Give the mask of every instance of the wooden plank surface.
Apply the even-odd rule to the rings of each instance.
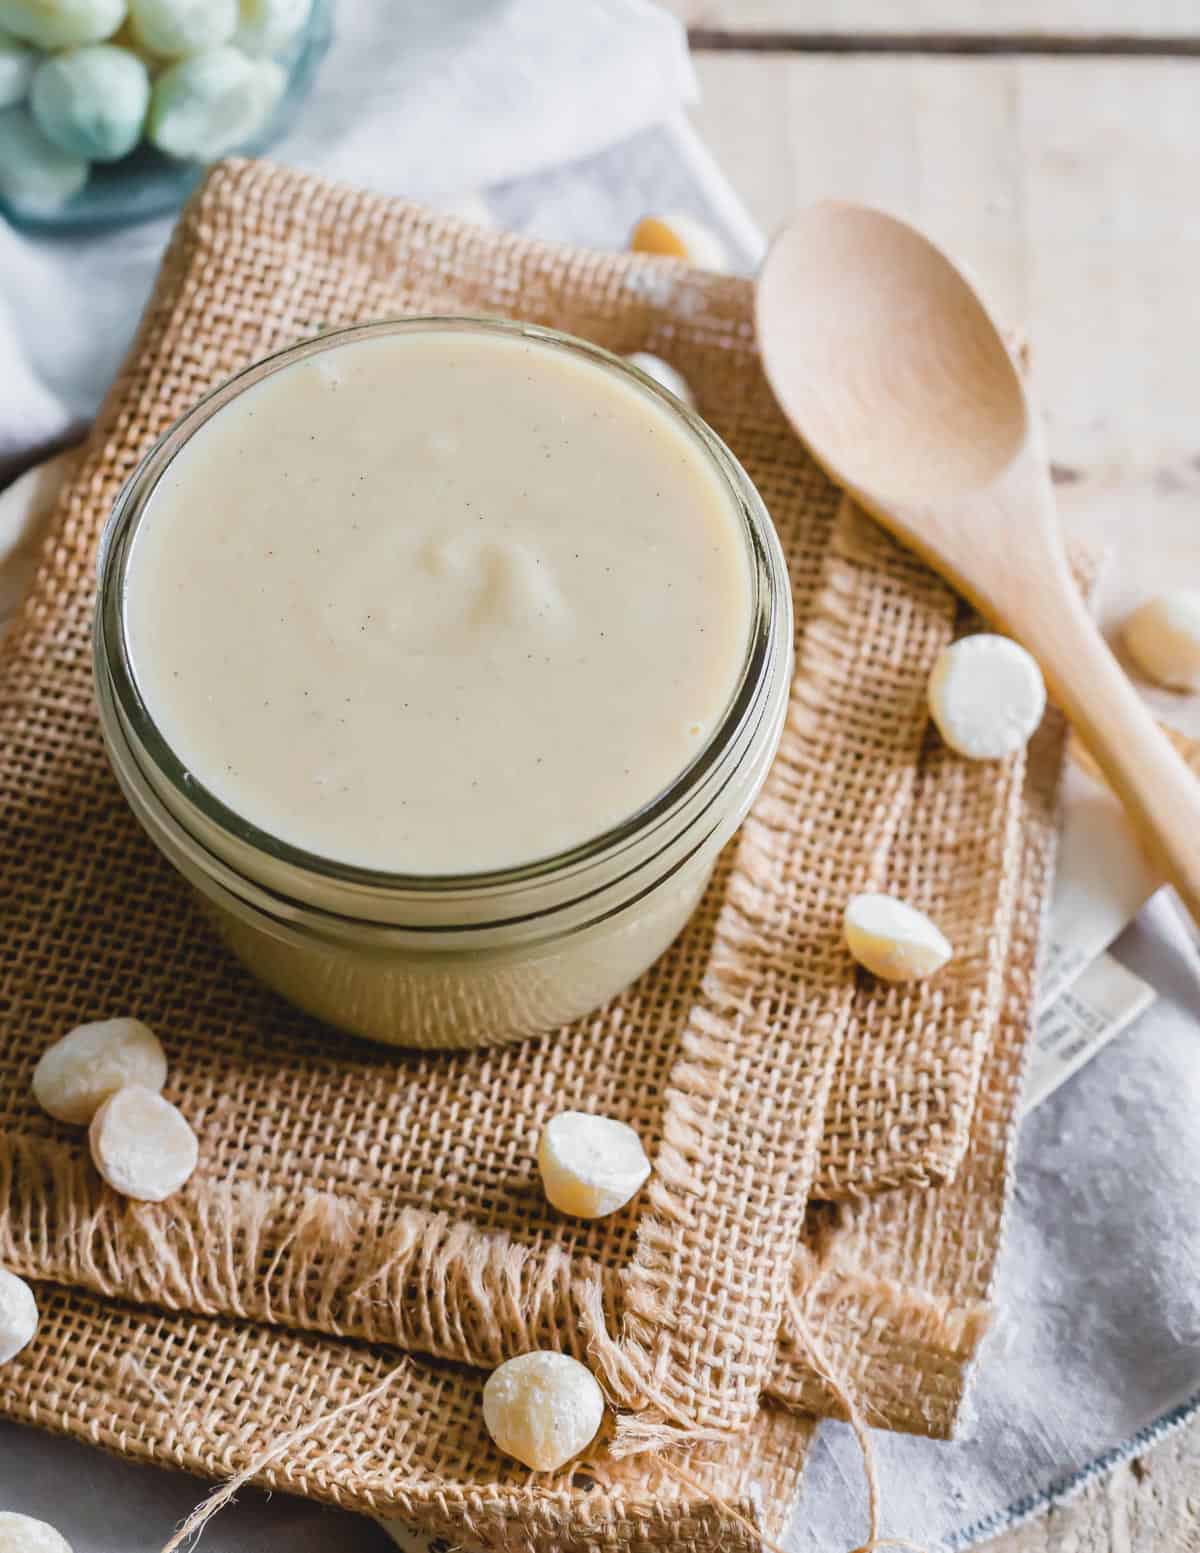
[[[1194,1423],[1175,1432],[1153,1448],[1116,1468],[1109,1476],[1092,1480],[1074,1501],[1035,1518],[1025,1526],[986,1542],[987,1553],[1196,1553],[1200,1546],[1200,1425]]]
[[[799,204],[832,194],[877,203],[925,227],[970,268],[1002,314],[1030,336],[1063,519],[1071,533],[1115,552],[1101,611],[1110,633],[1135,600],[1169,585],[1200,585],[1200,214],[1193,193],[1200,134],[1200,59],[1048,58],[1030,54],[984,59],[893,53],[867,55],[723,50],[696,54],[704,100],[694,115],[701,134],[760,224],[771,231]],[[990,1553],[1200,1553],[1200,1421],[1087,1487],[1073,1502],[991,1542]],[[786,0],[676,0],[676,9],[709,24],[777,27],[802,15],[806,25],[884,26],[903,8],[905,24],[944,24],[952,9],[956,25],[1023,25],[1052,12],[1053,25],[1105,26],[1200,27],[1200,4],[1044,6],[1001,0],[982,6]],[[1161,716],[1200,735],[1200,699],[1148,691]]]
[[[695,116],[700,132],[759,223],[770,232],[797,206],[830,195],[882,205],[928,230],[973,271],[1002,316],[1027,332],[1033,347],[1035,381],[1045,412],[1062,518],[1070,533],[1119,555],[1102,595],[1102,617],[1110,633],[1138,598],[1186,577],[1200,586],[1200,431],[1195,415],[1200,374],[1200,209],[1189,195],[1200,138],[1200,62],[1155,60],[944,59],[915,56],[829,57],[702,53],[695,56],[704,98]],[[1200,735],[1200,699],[1149,692],[1160,715]]]
[[[798,35],[859,33],[865,37],[929,32],[966,37],[1017,35],[1086,38],[1119,35],[1130,37],[1200,37],[1200,9],[1195,0],[975,0],[975,4],[957,0],[661,0],[690,26],[729,33],[766,32]]]

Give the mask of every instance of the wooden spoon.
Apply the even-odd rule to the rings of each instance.
[[[830,201],[804,210],[785,227],[772,246],[757,283],[757,330],[767,375],[787,417],[827,472],[893,533],[943,575],[1000,629],[1023,643],[1040,664],[1049,689],[1123,803],[1148,849],[1200,924],[1200,784],[1165,737],[1107,647],[1072,581],[1059,532],[1039,424],[1000,332],[971,284],[934,244],[903,222],[866,207]]]

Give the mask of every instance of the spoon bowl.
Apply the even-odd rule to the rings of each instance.
[[[818,462],[866,509],[957,587],[1000,629],[1020,641],[1039,660],[1047,687],[1124,803],[1148,850],[1178,888],[1193,918],[1200,924],[1200,784],[1162,733],[1109,651],[1073,583],[1059,533],[1040,426],[1021,373],[995,321],[970,281],[937,246],[909,225],[880,211],[831,200],[798,213],[774,241],[757,282],[756,324],[765,370],[783,410]]]
[[[947,258],[904,222],[861,207],[827,201],[799,214],[775,241],[757,287],[761,348],[769,377],[788,383],[786,407],[814,454],[839,483],[909,503],[951,498],[990,482],[1013,460],[1027,434],[1030,416],[1021,379],[997,329],[976,294]]]

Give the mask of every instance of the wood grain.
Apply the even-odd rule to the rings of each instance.
[[[947,60],[906,57],[832,58],[700,54],[696,58],[703,94],[696,125],[754,216],[768,232],[800,205],[829,195],[877,204],[923,227],[970,271],[998,314],[1029,334],[1036,387],[1045,415],[1060,514],[1068,531],[1095,547],[1120,553],[1102,592],[1101,616],[1110,633],[1136,601],[1169,585],[1199,581],[1200,431],[1194,417],[1200,360],[1200,217],[1188,195],[1200,131],[1200,64],[1176,61]],[[1148,690],[1158,715],[1200,736],[1200,700]]]
[[[757,220],[771,231],[798,205],[829,194],[877,203],[925,227],[971,269],[996,307],[1032,339],[1035,379],[1045,411],[1060,511],[1070,532],[1117,553],[1104,590],[1101,613],[1110,631],[1135,601],[1170,584],[1200,586],[1200,430],[1195,419],[1200,360],[1200,217],[1191,194],[1200,128],[1200,62],[1164,60],[951,59],[901,55],[831,57],[727,52],[696,55],[704,97],[695,116],[700,132]],[[1200,1553],[1200,1420],[1088,1487],[1071,1503],[989,1543],[989,1553]],[[1032,25],[1052,9],[1054,26],[1200,30],[1200,5],[1091,3],[1068,6],[993,0],[985,7],[917,0],[903,8],[905,24],[975,26]],[[885,0],[676,0],[673,8],[709,25],[778,26],[802,14],[806,26],[894,26],[898,8]],[[1148,692],[1161,718],[1200,736],[1200,699]]]
[[[1191,0],[1055,0],[993,0],[965,5],[962,0],[842,0],[665,0],[665,6],[692,27],[719,30],[727,33],[768,31],[796,35],[823,33],[860,34],[867,38],[884,34],[937,32],[965,37],[1050,34],[1078,38],[1119,35],[1130,37],[1200,37],[1200,8]]]
[[[1139,837],[1200,928],[1200,787],[1108,650],[1075,586],[1064,549],[1037,415],[995,320],[980,306],[978,294],[941,248],[913,227],[873,207],[829,200],[806,208],[789,222],[768,253],[757,287],[757,317],[764,367],[779,402],[819,462],[858,502],[973,603],[986,620],[1027,647],[1041,667],[1048,691],[1103,772]]]
[[[1077,1498],[1032,1520],[1029,1524],[984,1543],[987,1553],[1196,1553],[1200,1548],[1200,1422],[1193,1422],[1106,1476],[1091,1481]]]

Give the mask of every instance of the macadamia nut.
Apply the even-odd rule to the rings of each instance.
[[[239,20],[238,0],[129,0],[129,13],[134,37],[139,44],[153,54],[168,58],[181,58],[215,48],[231,40]]]
[[[111,162],[129,154],[140,138],[150,96],[150,81],[146,65],[131,51],[102,43],[68,50],[45,59],[34,75],[29,102],[34,119],[50,141],[69,153],[92,161]]]
[[[1140,670],[1150,679],[1169,688],[1182,691],[1200,691],[1200,589],[1179,589],[1149,600],[1130,615],[1123,628],[1125,644]]]
[[[14,1512],[0,1512],[0,1553],[72,1553],[70,1546],[58,1531],[47,1523],[38,1519]]]
[[[630,241],[631,251],[680,258],[697,267],[722,274],[729,269],[728,257],[718,237],[697,219],[685,213],[677,212],[663,216],[645,216],[634,228]]]
[[[90,1126],[89,1139],[93,1160],[103,1179],[119,1193],[141,1201],[156,1202],[165,1200],[186,1183],[196,1167],[198,1156],[197,1136],[179,1110],[152,1089],[134,1083],[113,1093],[98,1110]]]
[[[970,759],[999,759],[1013,754],[1027,743],[1043,718],[1046,702],[1045,686],[1038,663],[1024,648],[1009,638],[987,632],[965,637],[942,650],[934,666],[927,691],[930,712],[946,745]]]
[[[38,1104],[54,1118],[72,1125],[88,1125],[104,1100],[126,1085],[135,1084],[157,1092],[164,1086],[168,1066],[162,1046],[147,1025],[133,1018],[119,1018],[81,1025],[46,1050],[36,1066],[31,1087]]]
[[[932,921],[922,913],[898,898],[880,893],[863,893],[852,898],[845,908],[844,928],[847,945],[853,957],[873,975],[889,981],[904,981],[924,979],[940,969],[952,956],[952,946]]]
[[[22,1278],[5,1269],[0,1269],[0,1364],[6,1363],[16,1356],[34,1337],[38,1323],[38,1313],[35,1297],[31,1288]]]
[[[5,108],[22,102],[28,93],[39,58],[35,50],[11,36],[0,32],[0,108]]]
[[[283,70],[271,60],[253,60],[234,48],[223,47],[185,59],[167,68],[154,83],[147,123],[148,138],[163,152],[179,159],[214,160],[237,147],[264,126],[282,96],[287,81]]]
[[[592,1219],[609,1215],[627,1204],[647,1180],[652,1168],[636,1131],[624,1123],[599,1115],[569,1109],[554,1116],[544,1128],[539,1145],[539,1163],[546,1197],[558,1210],[573,1216]]]
[[[312,0],[241,0],[239,25],[233,39],[234,45],[250,55],[265,56],[279,54],[293,42],[307,22],[311,11]]]
[[[500,1450],[536,1471],[554,1471],[580,1453],[595,1437],[603,1420],[604,1402],[602,1391],[590,1371],[574,1358],[554,1351],[534,1351],[500,1364],[484,1385],[483,1410],[487,1430]]]
[[[89,163],[53,144],[36,125],[24,106],[0,109],[0,196],[19,214],[34,216],[53,214],[83,188],[89,174]]]
[[[0,0],[0,29],[41,49],[52,50],[100,41],[115,34],[125,17],[127,0]]]
[[[652,353],[639,351],[630,354],[625,359],[654,380],[690,407],[694,407],[695,400],[687,381],[679,371],[669,363]]]

